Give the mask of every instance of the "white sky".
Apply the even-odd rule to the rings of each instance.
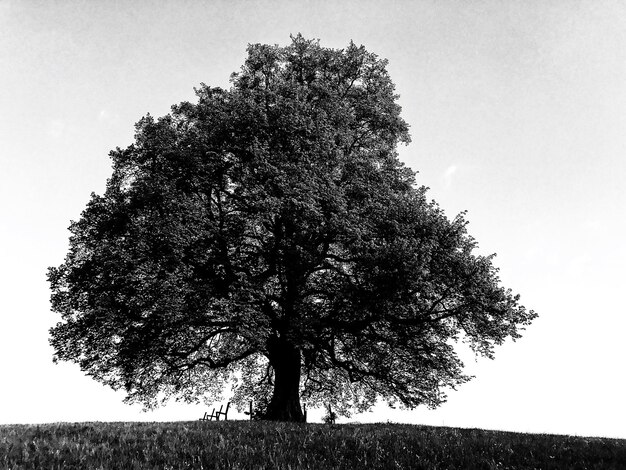
[[[362,421],[390,421],[535,432],[626,437],[624,308],[626,133],[626,3],[618,1],[383,1],[225,2],[0,1],[0,423],[117,420],[190,420],[202,416],[203,407],[174,405],[147,414],[121,403],[123,397],[84,376],[75,364],[52,365],[47,329],[59,319],[50,311],[46,267],[61,264],[68,249],[69,220],[78,218],[92,191],[101,193],[111,171],[108,150],[131,143],[134,123],[144,114],[163,115],[173,103],[194,99],[193,88],[201,83],[227,87],[229,74],[242,66],[247,43],[288,44],[290,33],[319,38],[324,47],[345,47],[351,39],[390,61],[388,69],[398,89],[404,117],[411,126],[413,144],[401,150],[401,159],[420,172],[419,179],[451,217],[467,208],[470,233],[479,241],[482,254],[496,252],[503,284],[521,295],[522,303],[541,315],[519,341],[498,348],[495,361],[470,359],[465,363],[476,379],[449,394],[449,402],[437,410],[394,411],[383,408],[351,419]]]

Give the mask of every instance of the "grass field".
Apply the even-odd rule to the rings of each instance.
[[[538,435],[397,424],[327,425],[229,421],[225,422],[133,423],[64,423],[40,425],[0,425],[0,469],[330,469],[558,469],[626,469],[626,440],[548,435]]]

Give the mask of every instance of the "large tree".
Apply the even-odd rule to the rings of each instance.
[[[445,391],[468,380],[453,345],[459,340],[467,342],[477,354],[492,357],[494,346],[518,334],[536,315],[518,304],[518,297],[501,287],[491,258],[473,254],[476,243],[467,233],[463,214],[449,220],[435,203],[426,200],[426,188],[417,186],[414,173],[399,161],[395,147],[410,140],[384,60],[353,44],[342,50],[329,49],[297,35],[287,47],[251,45],[241,71],[232,75],[230,90],[202,85],[196,92],[199,102],[174,105],[170,114],[156,120],[149,115],[138,121],[134,145],[112,151],[113,173],[102,196],[93,194],[80,219],[71,224],[70,250],[63,264],[49,270],[53,309],[62,319],[50,332],[56,360],[76,361],[88,375],[116,389],[125,388],[128,401],[152,406],[169,397],[192,401],[204,396],[215,398],[227,383],[233,384],[237,404],[254,397],[266,419],[302,421],[301,399],[313,405],[330,402],[339,413],[367,409],[379,398],[411,408],[423,403],[434,408],[445,399]]]

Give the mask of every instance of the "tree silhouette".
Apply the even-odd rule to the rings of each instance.
[[[199,102],[174,105],[170,114],[156,120],[149,115],[138,121],[134,145],[112,151],[113,173],[102,196],[93,194],[80,219],[71,224],[70,250],[63,265],[49,269],[53,308],[62,318],[50,331],[55,360],[73,361],[96,380],[127,393],[127,400],[151,407],[173,396],[188,401],[217,396],[228,382],[234,385],[234,402],[240,406],[252,397],[264,406],[265,419],[302,421],[301,398],[314,405],[329,404],[340,414],[368,409],[379,398],[411,408],[423,403],[434,408],[445,399],[444,391],[468,380],[453,346],[456,340],[466,340],[477,354],[492,357],[495,345],[513,337],[537,315],[518,304],[518,297],[501,287],[491,258],[473,254],[476,243],[467,233],[463,213],[450,221],[436,204],[426,200],[426,187],[417,187],[414,173],[398,160],[396,146],[410,140],[384,60],[351,43],[345,50],[331,50],[298,35],[286,47],[252,44],[240,73],[232,74],[230,90],[201,86],[196,92]]]

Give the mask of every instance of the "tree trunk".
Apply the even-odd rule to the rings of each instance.
[[[299,396],[299,392],[301,369],[301,351],[282,338],[272,337],[268,343],[269,360],[274,372],[274,388],[272,397],[264,417],[268,420],[299,422],[304,422],[304,415],[301,408]]]

